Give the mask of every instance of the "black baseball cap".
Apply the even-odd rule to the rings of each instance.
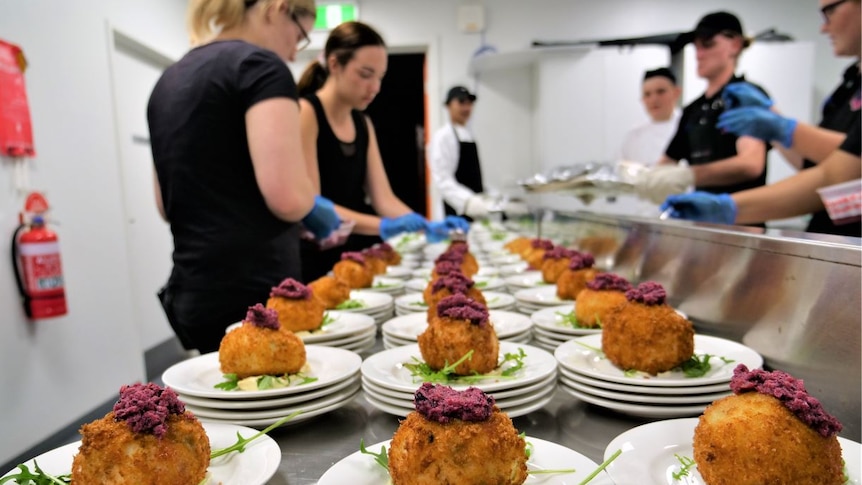
[[[457,99],[462,101],[469,99],[470,101],[474,101],[478,98],[474,94],[470,93],[468,89],[462,86],[454,86],[447,92],[446,100],[444,104],[448,105],[453,99]]]
[[[677,44],[684,45],[693,41],[697,38],[704,39],[709,39],[720,33],[729,32],[744,37],[742,26],[740,21],[737,16],[729,12],[723,11],[708,14],[701,18],[693,31],[681,34],[677,40]]]
[[[655,77],[664,77],[668,79],[675,85],[677,84],[676,77],[670,69],[665,67],[649,70],[645,72],[643,80],[645,81],[650,78]]]

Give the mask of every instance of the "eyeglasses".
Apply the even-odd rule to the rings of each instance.
[[[296,24],[300,31],[302,37],[298,40],[297,45],[297,50],[301,51],[305,49],[310,45],[311,41],[308,32],[304,29],[297,16],[295,12],[291,11],[289,15],[292,21]]]
[[[838,0],[824,6],[820,9],[822,14],[824,23],[828,24],[835,11],[839,6],[848,0]]]

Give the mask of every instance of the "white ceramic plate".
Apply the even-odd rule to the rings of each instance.
[[[382,332],[392,337],[415,342],[419,334],[423,333],[427,327],[427,313],[414,313],[397,317],[385,322],[381,328]],[[489,319],[493,326],[497,335],[501,339],[520,334],[531,328],[532,323],[529,318],[521,314],[500,310],[489,310]]]
[[[568,322],[564,321],[563,315],[574,312],[576,301],[568,304],[543,308],[535,312],[531,315],[531,319],[536,327],[558,334],[577,336],[593,334],[601,332],[601,328],[574,328]]]
[[[522,261],[509,264],[500,265],[499,264],[497,268],[501,276],[512,275],[522,273],[529,269],[528,263]]]
[[[554,354],[561,366],[580,374],[608,381],[633,385],[650,386],[698,386],[728,382],[733,374],[733,369],[740,363],[745,364],[750,369],[760,368],[763,363],[762,357],[751,348],[729,340],[710,336],[694,335],[695,355],[709,354],[713,356],[710,360],[713,368],[703,377],[688,378],[680,371],[669,371],[653,376],[640,372],[630,375],[613,365],[602,353],[595,350],[601,348],[602,334],[597,334],[574,338],[557,348]],[[726,363],[721,358],[732,360]]]
[[[693,459],[693,437],[698,418],[664,420],[645,424],[631,429],[614,438],[608,445],[604,453],[605,459],[619,449],[624,452],[605,469],[617,484],[642,483],[677,485],[701,485],[705,483],[694,466],[684,481],[674,480],[671,474],[680,470],[680,464],[674,453]],[[862,481],[860,459],[862,448],[859,443],[839,437],[838,440],[842,448],[842,454],[849,479],[848,484],[859,485]]]
[[[361,386],[358,378],[349,386],[343,389],[336,390],[324,396],[317,398],[276,408],[257,410],[228,410],[187,405],[187,408],[200,418],[214,418],[226,420],[244,420],[274,418],[278,419],[298,411],[308,412],[325,407],[353,396]]]
[[[498,254],[490,257],[489,259],[490,263],[500,266],[516,263],[522,262],[522,258],[518,254],[510,253],[504,254]]]
[[[723,392],[703,394],[665,395],[664,396],[645,394],[638,394],[623,392],[617,392],[587,385],[562,375],[560,377],[560,383],[580,392],[601,398],[622,402],[640,404],[651,404],[674,405],[711,403],[716,400],[733,394],[729,389]]]
[[[307,345],[306,350],[308,371],[302,374],[308,377],[317,377],[316,381],[282,388],[253,391],[226,391],[213,387],[224,380],[218,358],[218,352],[209,353],[180,362],[167,369],[162,376],[164,384],[181,394],[200,397],[224,399],[252,399],[267,398],[305,392],[328,386],[354,375],[361,365],[361,357],[355,353],[348,350],[330,347]]]
[[[401,406],[394,405],[384,402],[372,395],[366,393],[364,396],[367,401],[374,406],[383,411],[398,416],[405,417],[414,410],[412,404]],[[520,406],[514,407],[504,410],[509,417],[514,418],[528,414],[543,407],[553,399],[554,393],[552,392],[547,397],[540,399],[533,399],[530,403]]]
[[[305,344],[323,343],[329,341],[345,337],[366,331],[375,326],[374,320],[368,315],[343,311],[331,310],[327,310],[324,315],[324,319],[330,319],[330,322],[321,328],[311,331],[299,331],[294,333],[302,339]],[[241,326],[244,322],[238,322],[230,325],[226,329],[226,333],[231,331]]]
[[[407,293],[407,294],[397,297],[395,301],[397,308],[407,311],[422,312],[426,312],[428,308],[424,301],[423,293]],[[513,296],[505,293],[489,291],[482,293],[489,309],[504,309],[512,307],[516,302]]]
[[[557,285],[546,285],[544,286],[529,288],[524,288],[517,291],[513,294],[516,300],[523,302],[530,306],[538,306],[542,307],[555,306],[559,306],[568,303],[574,303],[574,300],[568,300],[560,299],[557,295]]]
[[[511,288],[517,288],[521,289],[526,288],[533,288],[547,286],[551,284],[545,282],[542,276],[542,272],[534,270],[508,276],[504,278],[504,282]]]
[[[528,436],[524,438],[533,445],[533,452],[528,463],[529,470],[568,469],[575,469],[575,473],[561,474],[529,475],[525,484],[568,485],[578,484],[598,467],[595,462],[575,451],[558,444]],[[391,482],[388,473],[374,461],[373,457],[363,454],[358,451],[336,463],[322,475],[317,485],[342,485],[346,483],[353,485],[386,485]],[[613,485],[607,473],[603,472],[590,482],[590,485]],[[372,451],[377,452],[383,447],[389,447],[389,440],[366,447]]]
[[[476,275],[471,279],[475,282],[475,287],[481,291],[492,291],[504,288],[505,284],[503,280],[497,277],[489,276]],[[415,292],[424,292],[430,280],[429,278],[414,278],[407,281],[405,286],[407,290]]]
[[[421,386],[421,382],[415,382],[413,377],[403,364],[413,362],[412,356],[421,360],[421,355],[418,344],[382,351],[369,357],[362,364],[362,376],[380,386],[409,393],[412,393]],[[500,341],[500,358],[505,353],[515,353],[520,347],[525,351],[524,366],[511,378],[502,379],[491,377],[478,383],[468,384],[450,384],[453,388],[463,390],[471,385],[479,388],[489,393],[500,390],[518,387],[539,381],[556,372],[556,362],[551,354],[546,351],[530,345]]]
[[[729,382],[724,382],[717,384],[702,386],[670,387],[654,387],[616,383],[588,377],[572,371],[560,365],[558,368],[560,375],[576,382],[607,390],[620,391],[629,394],[672,395],[696,395],[700,394],[725,392],[729,391]]]
[[[208,479],[203,483],[207,485],[263,485],[273,476],[281,460],[281,452],[277,443],[267,435],[263,435],[248,444],[243,453],[232,453],[213,460],[208,469]],[[25,463],[32,472],[34,459],[45,472],[57,475],[70,473],[74,456],[78,453],[81,442],[77,441],[47,452]],[[247,438],[257,433],[256,430],[231,424],[209,423],[201,422],[210,441],[211,449],[216,450],[231,446],[237,442],[237,432]],[[6,474],[18,472],[17,468]]]
[[[386,293],[396,293],[403,292],[405,287],[405,281],[402,279],[377,275],[379,276],[374,276],[374,278],[371,287],[365,288],[361,291],[370,291]]]
[[[557,377],[554,373],[546,378],[534,383],[515,388],[498,391],[490,393],[496,399],[506,399],[532,393],[545,391],[546,389],[556,387],[556,381]],[[367,379],[363,378],[362,383],[364,390],[369,391],[375,395],[384,395],[399,399],[413,403],[414,394],[390,389],[379,385],[372,382]]]
[[[383,276],[391,278],[395,278],[403,280],[409,278],[412,272],[412,269],[401,265],[395,266],[387,266],[386,272]]]
[[[346,405],[362,391],[357,390],[353,395],[339,400],[328,406],[319,408],[301,413],[283,425],[286,427],[300,423],[320,415],[330,412]],[[226,423],[230,423],[258,428],[263,428],[276,422],[281,418],[267,418],[251,420],[222,419],[201,417],[200,420],[203,422]]]
[[[406,253],[411,253],[419,251],[425,246],[427,242],[424,234],[414,232],[412,233],[402,233],[386,240],[387,243],[393,247],[393,249],[403,255]]]
[[[543,388],[533,393],[523,394],[497,400],[495,398],[495,403],[502,411],[507,412],[511,409],[518,409],[526,405],[539,401],[545,400],[550,397],[556,389],[556,384],[546,384]],[[395,406],[411,409],[415,408],[412,394],[408,398],[400,397],[394,397],[382,392],[377,391],[378,388],[370,386],[366,382],[363,386],[366,396],[370,396],[377,401]]]
[[[601,398],[590,394],[579,391],[567,386],[563,381],[560,381],[559,387],[570,394],[583,401],[600,407],[616,411],[622,414],[646,418],[670,418],[700,415],[710,403],[678,405],[664,405],[656,404],[652,405],[628,403]]]
[[[241,410],[266,409],[289,405],[309,401],[318,398],[326,396],[351,385],[357,379],[349,378],[335,384],[304,393],[294,394],[283,397],[268,399],[240,400],[234,400],[212,399],[178,394],[180,400],[187,405],[224,410]],[[358,371],[356,376],[351,376],[358,378]]]
[[[391,295],[381,292],[362,290],[350,290],[350,300],[361,302],[364,306],[356,308],[338,310],[346,312],[370,314],[383,310],[393,304],[393,298]]]

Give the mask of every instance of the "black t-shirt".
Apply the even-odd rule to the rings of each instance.
[[[724,110],[724,104],[721,97],[724,87],[708,99],[705,94],[684,108],[677,130],[665,152],[668,157],[677,161],[685,159],[691,166],[711,163],[729,158],[737,155],[736,144],[738,137],[731,133],[724,133],[715,126],[720,115]],[[765,155],[764,157],[764,169],[758,177],[744,182],[722,186],[697,186],[697,190],[715,193],[731,193],[765,185],[767,173]],[[734,76],[727,84],[745,81],[744,77]],[[759,86],[754,85],[765,94],[767,93]],[[763,142],[768,152],[769,145]]]
[[[269,210],[256,182],[247,140],[245,114],[256,102],[277,97],[297,99],[296,86],[286,64],[272,52],[238,40],[216,42],[193,49],[163,73],[151,95],[147,110],[153,157],[166,213],[174,239],[174,266],[169,285],[180,290],[203,290],[219,288],[260,288],[265,291],[287,277],[300,278],[298,239],[299,226],[279,219]]]
[[[840,147],[840,150],[858,156],[862,156],[860,148],[860,130],[862,130],[862,123],[860,123],[860,119],[857,117],[847,134],[846,138]]]
[[[832,130],[847,133],[849,139],[854,131],[859,132],[860,108],[862,101],[862,81],[860,77],[859,65],[857,60],[845,70],[841,84],[835,90],[824,103],[822,111],[822,119],[818,126]],[[859,237],[860,232],[862,232],[862,223],[858,222],[836,226],[831,220],[826,211],[822,210],[813,214],[806,231],[811,232],[844,235]],[[803,167],[807,169],[815,165],[812,160],[804,160]]]

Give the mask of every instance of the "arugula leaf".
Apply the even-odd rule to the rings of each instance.
[[[418,302],[414,302],[410,303],[410,305],[426,307],[428,307],[428,305],[426,302],[422,301],[416,301]]]
[[[709,354],[705,354],[702,356],[694,355],[687,361],[681,364],[680,367],[683,373],[688,377],[702,377],[708,373],[712,367],[709,361],[712,356]]]
[[[385,446],[381,446],[381,450],[380,453],[374,453],[367,450],[364,443],[364,441],[361,437],[360,442],[360,452],[363,454],[367,454],[375,457],[375,461],[388,472],[389,471],[388,456]]]
[[[397,283],[384,283],[380,281],[379,281],[372,286],[375,288],[385,288],[394,287],[398,285]]]
[[[472,349],[453,364],[446,364],[443,368],[437,371],[433,369],[426,363],[421,361],[415,357],[412,357],[414,363],[407,363],[403,364],[411,373],[414,378],[419,377],[423,382],[440,383],[446,383],[453,379],[449,376],[454,374],[455,368],[465,361],[472,358],[473,350]]]
[[[482,282],[476,282],[474,283],[474,287],[479,288],[483,288],[487,286],[489,282],[485,281],[480,281]]]
[[[306,376],[300,372],[295,374],[267,375],[257,376],[255,384],[258,390],[265,390],[275,388],[290,386],[296,378],[301,379],[297,386],[306,384],[317,381],[317,377]],[[213,386],[216,388],[229,391],[239,390],[239,380],[237,374],[222,374],[226,380]]]
[[[329,312],[325,312],[323,316],[323,319],[321,324],[321,328],[337,320],[337,318],[330,315]]]
[[[505,353],[503,358],[499,363],[495,372],[485,374],[455,375],[455,368],[465,361],[472,358],[473,350],[468,352],[453,364],[447,363],[441,370],[434,370],[426,363],[415,357],[411,357],[414,362],[402,364],[410,372],[415,381],[430,382],[444,384],[452,382],[470,384],[490,378],[514,378],[514,374],[524,367],[525,352],[519,347],[517,353]],[[510,362],[514,364],[503,369],[505,364]]]
[[[577,485],[585,485],[591,481],[613,461],[623,452],[619,448],[616,452],[607,459],[595,470],[581,482]]]
[[[237,389],[239,380],[237,374],[233,373],[228,374],[223,374],[225,381],[222,382],[215,385],[214,388],[221,389],[227,391],[231,391]]]
[[[508,362],[513,362],[515,364],[502,371],[501,375],[506,376],[511,376],[524,367],[524,359],[526,355],[523,349],[519,347],[518,349],[518,353],[505,353],[504,358],[500,363],[498,367],[501,368]]]
[[[672,476],[674,480],[680,480],[683,476],[688,476],[691,468],[696,465],[695,461],[691,458],[677,454],[674,455],[680,463],[681,465],[679,472],[672,472]]]
[[[19,473],[10,475],[0,479],[0,484],[15,480],[12,483],[23,485],[44,485],[67,484],[71,483],[71,474],[54,476],[46,473],[39,467],[38,463],[34,459],[34,471],[30,472],[29,468],[24,464],[20,464],[16,467],[21,471]]]
[[[599,357],[604,358],[604,354],[601,348],[594,347],[583,343],[584,342],[580,342],[576,341],[576,344],[586,348],[597,353]]]
[[[340,310],[353,309],[362,308],[366,306],[364,301],[360,300],[349,299],[337,305],[335,309]]]
[[[562,322],[569,325],[574,328],[579,329],[589,329],[593,327],[584,326],[580,324],[574,312],[575,311],[571,311],[567,313],[555,312],[555,314],[562,318]],[[601,327],[600,322],[598,322],[598,318],[596,315],[596,319],[599,324],[599,327]]]
[[[245,451],[245,446],[252,441],[278,427],[302,413],[301,410],[293,413],[280,419],[271,425],[247,439],[237,432],[237,441],[235,444],[225,448],[211,452],[210,459],[214,459],[232,452],[236,451],[241,453]]]

